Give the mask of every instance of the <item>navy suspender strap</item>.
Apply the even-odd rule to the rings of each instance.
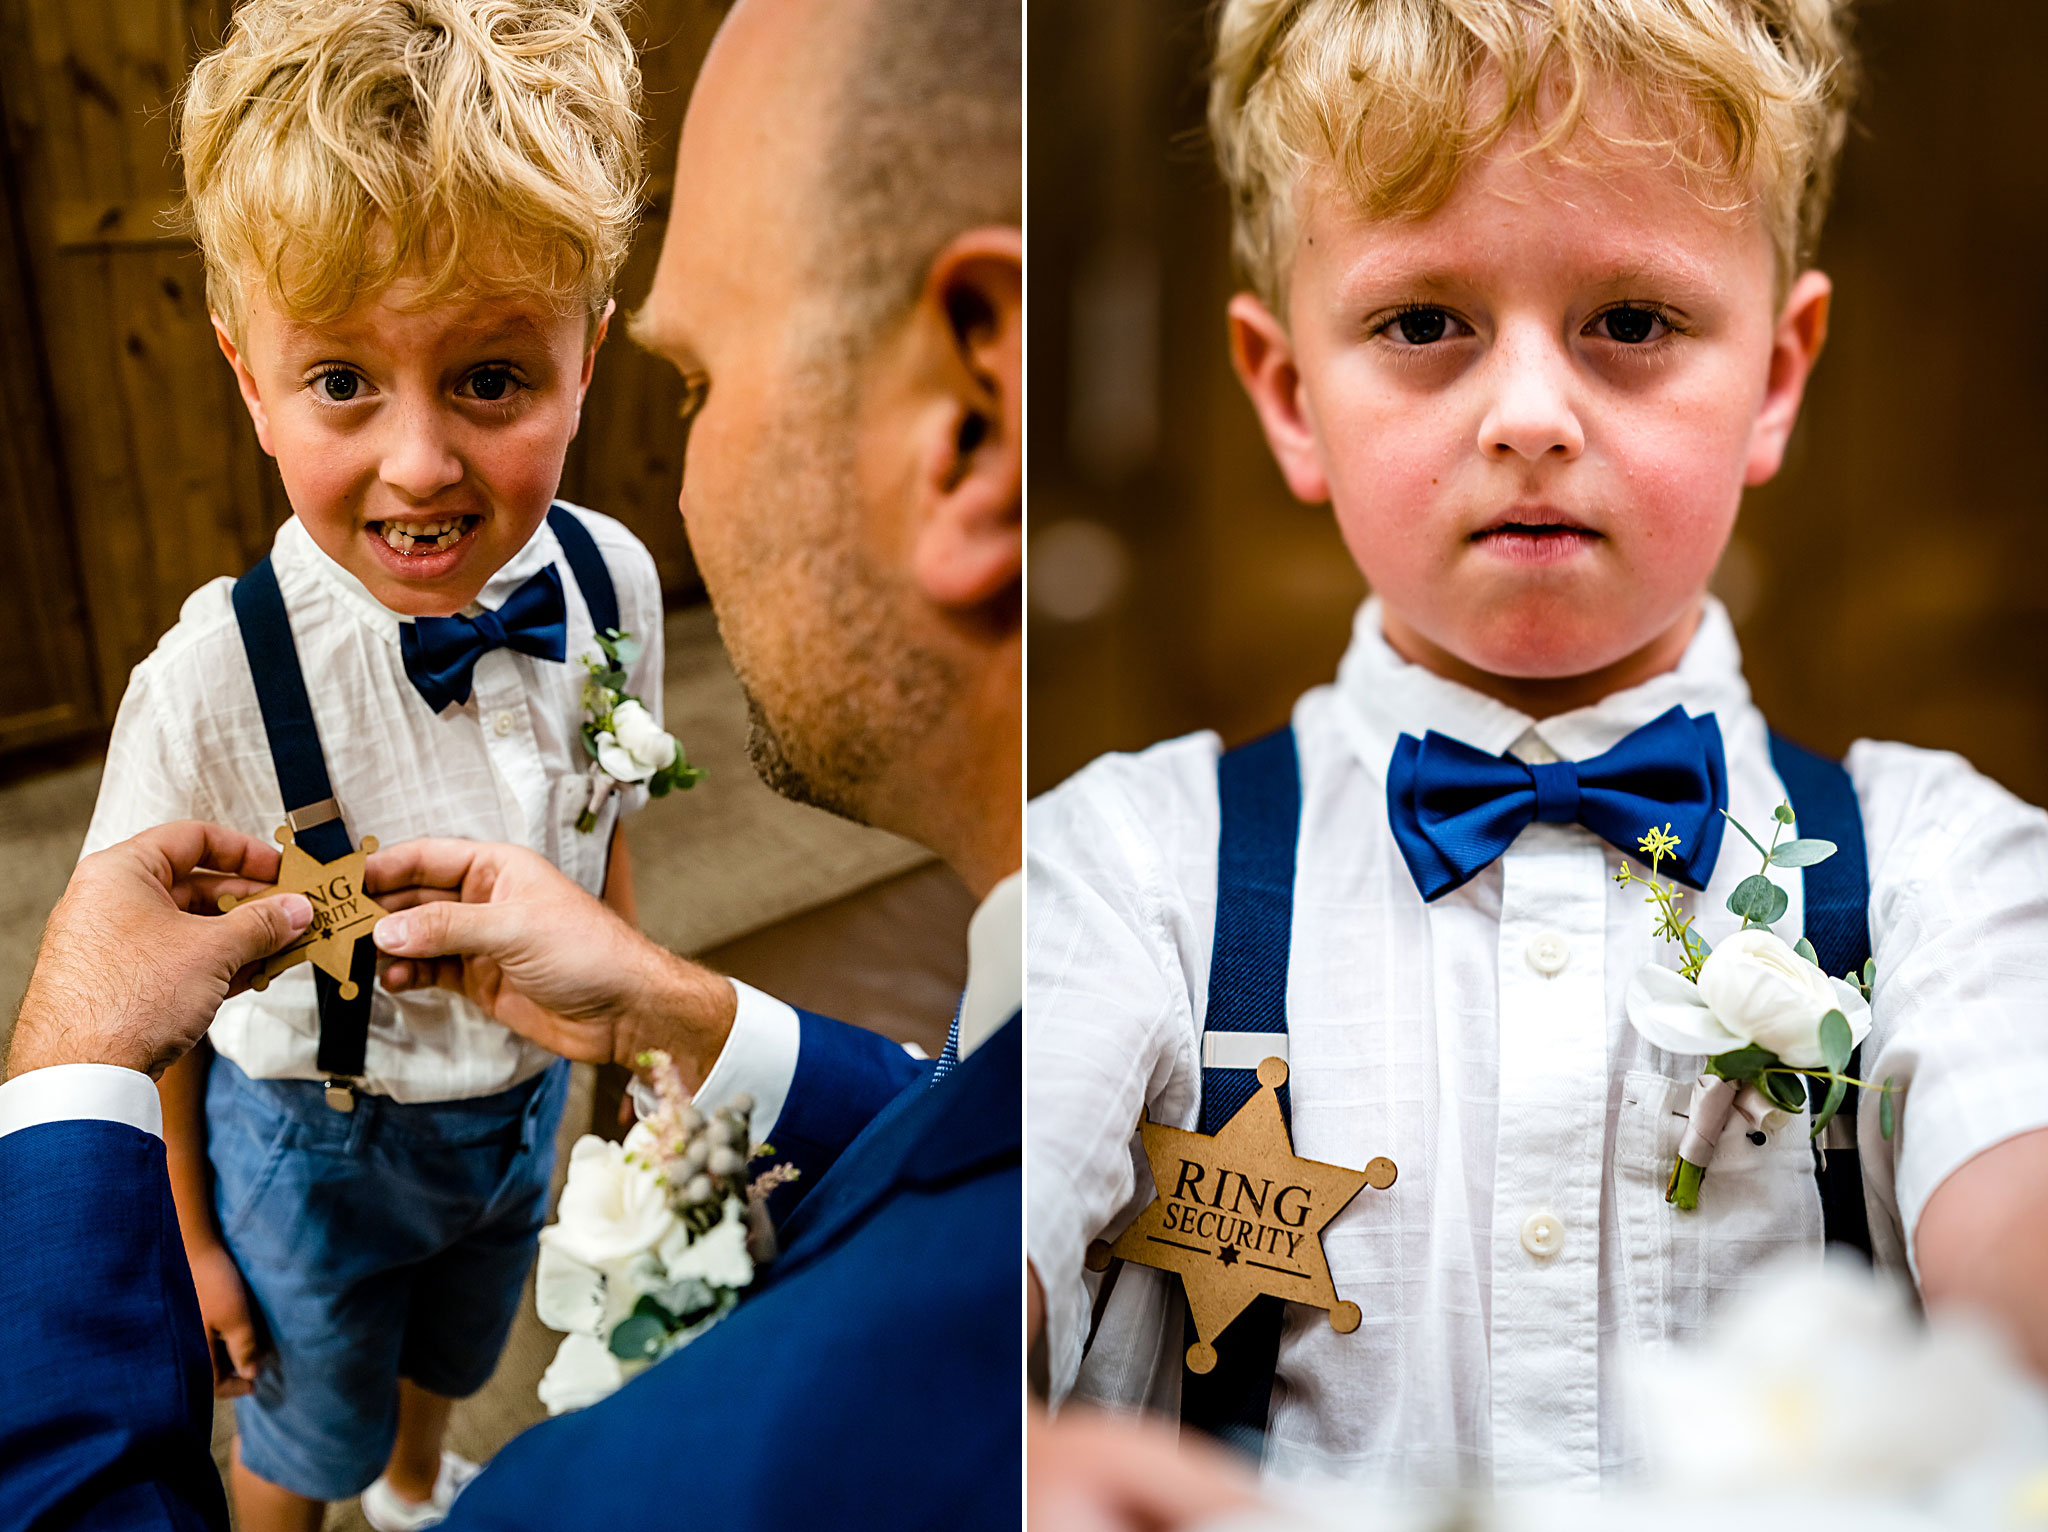
[[[1256,1065],[1267,1056],[1288,1057],[1286,996],[1301,799],[1297,755],[1290,727],[1222,755],[1218,767],[1220,822],[1217,914],[1202,1043],[1201,1133],[1214,1135],[1257,1090]],[[1266,1430],[1284,1311],[1281,1300],[1267,1295],[1254,1301],[1217,1341],[1218,1364],[1206,1375],[1182,1369],[1182,1422],[1257,1456]],[[1278,1093],[1284,1120],[1291,1122],[1289,1092],[1283,1084]],[[1191,1331],[1183,1295],[1184,1330]]]
[[[354,849],[332,789],[285,605],[268,555],[236,582],[232,598],[294,843],[321,863],[336,860]],[[330,1076],[355,1077],[363,1073],[376,959],[374,944],[365,936],[353,948],[351,975],[358,991],[355,1000],[343,1000],[338,983],[321,970],[315,973],[320,1032],[316,1067]]]
[[[577,516],[559,502],[550,507],[547,518],[581,592],[594,629],[601,635],[619,631],[620,612],[615,590],[606,565],[593,537]]]
[[[1802,869],[1804,938],[1813,946],[1820,967],[1833,977],[1860,975],[1872,952],[1868,922],[1869,874],[1862,819],[1852,780],[1842,763],[1808,750],[1772,731],[1769,744],[1773,763],[1792,804],[1799,836],[1831,840],[1838,848],[1835,856]],[[1858,1151],[1852,1145],[1826,1149],[1815,1143],[1816,1171],[1827,1243],[1848,1245],[1870,1259],[1872,1247]],[[1859,1091],[1851,1086],[1835,1120],[1854,1131]],[[1817,1112],[1826,1089],[1809,1079],[1810,1099]],[[1846,1072],[1859,1073],[1860,1047]],[[1823,1138],[1835,1135],[1832,1125]]]

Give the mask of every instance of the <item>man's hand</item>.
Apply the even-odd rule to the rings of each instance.
[[[191,821],[155,828],[81,861],[45,929],[34,970],[20,1010],[9,1060],[9,1076],[65,1063],[102,1063],[132,1068],[156,1077],[203,1036],[223,1000],[253,977],[253,965],[284,946],[311,924],[311,906],[302,895],[286,895],[241,903],[229,914],[214,913],[221,893],[243,898],[275,883],[279,859],[276,849],[241,833]]]
[[[558,1054],[580,1061],[631,1064],[642,1051],[659,1047],[672,1055],[687,1087],[696,1088],[715,1061],[731,1028],[737,1001],[729,982],[652,944],[539,855],[519,847],[429,838],[381,850],[368,859],[366,889],[392,912],[374,930],[376,946],[393,958],[381,980],[393,992],[435,986],[460,992],[504,1025]]]
[[[1027,1486],[1031,1532],[1168,1532],[1203,1525],[1233,1511],[1260,1506],[1253,1479],[1234,1460],[1204,1439],[1180,1440],[1169,1427],[1069,1405],[1055,1419],[1033,1404],[1028,1427]]]

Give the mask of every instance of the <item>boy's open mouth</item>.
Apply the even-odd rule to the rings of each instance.
[[[482,518],[473,514],[418,522],[372,521],[366,524],[370,535],[381,540],[402,557],[422,558],[451,549],[479,525]]]

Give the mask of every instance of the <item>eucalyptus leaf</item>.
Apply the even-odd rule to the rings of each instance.
[[[1895,1077],[1887,1075],[1880,1101],[1879,1118],[1881,1134],[1887,1140],[1891,1139],[1895,1130],[1895,1110],[1892,1083]]]
[[[1746,921],[1767,926],[1782,916],[1789,906],[1789,895],[1761,873],[1744,878],[1727,901],[1727,910]]]
[[[623,1360],[642,1360],[652,1357],[660,1348],[666,1337],[666,1326],[651,1315],[637,1311],[617,1323],[608,1342],[611,1353]]]
[[[1841,1010],[1830,1010],[1822,1019],[1819,1030],[1819,1040],[1824,1060],[1829,1071],[1839,1073],[1846,1069],[1854,1046],[1851,1029]]]
[[[626,636],[621,636],[612,649],[612,657],[619,667],[629,667],[638,661],[644,652],[642,646],[638,641]]]
[[[1770,1070],[1759,1077],[1759,1087],[1776,1106],[1790,1113],[1799,1113],[1807,1103],[1803,1077],[1788,1071]]]
[[[1709,1058],[1704,1062],[1703,1071],[1720,1078],[1741,1082],[1756,1079],[1765,1069],[1779,1065],[1780,1061],[1774,1051],[1754,1045],[1748,1045]]]
[[[1788,826],[1793,824],[1795,820],[1795,814],[1789,802],[1782,802],[1773,812],[1777,822]]]
[[[1874,958],[1866,960],[1861,972],[1861,983],[1866,990],[1873,986],[1876,973]]]
[[[1822,839],[1801,838],[1778,846],[1770,854],[1771,865],[1785,868],[1809,866],[1825,860],[1835,854],[1838,848],[1835,843]]]
[[[1760,854],[1768,857],[1769,853],[1768,849],[1737,820],[1724,809],[1720,811],[1725,819],[1738,830]]]
[[[1819,961],[1817,952],[1808,939],[1802,936],[1794,945],[1794,951],[1809,962],[1819,966]]]
[[[1818,1137],[1838,1111],[1847,1092],[1848,1082],[1838,1077],[1833,1080],[1821,1109],[1815,1120],[1809,1136],[1810,1140]]]
[[[655,1319],[666,1328],[674,1326],[679,1320],[680,1316],[672,1312],[650,1294],[643,1294],[636,1303],[632,1311],[634,1315],[644,1315]]]

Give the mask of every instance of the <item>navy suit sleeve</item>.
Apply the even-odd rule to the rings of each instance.
[[[0,1349],[0,1532],[36,1527],[227,1532],[227,1507],[211,1451],[211,1375],[197,1302],[180,1238],[161,1139],[133,1128],[96,1119],[48,1123],[0,1137],[0,1315],[7,1316],[6,1343]]]
[[[781,1113],[772,1130],[772,1154],[753,1168],[787,1162],[799,1171],[797,1179],[776,1189],[766,1204],[771,1218],[779,1225],[867,1125],[912,1082],[924,1079],[932,1067],[928,1061],[913,1060],[901,1046],[880,1034],[799,1009],[800,1034],[797,1066]]]

